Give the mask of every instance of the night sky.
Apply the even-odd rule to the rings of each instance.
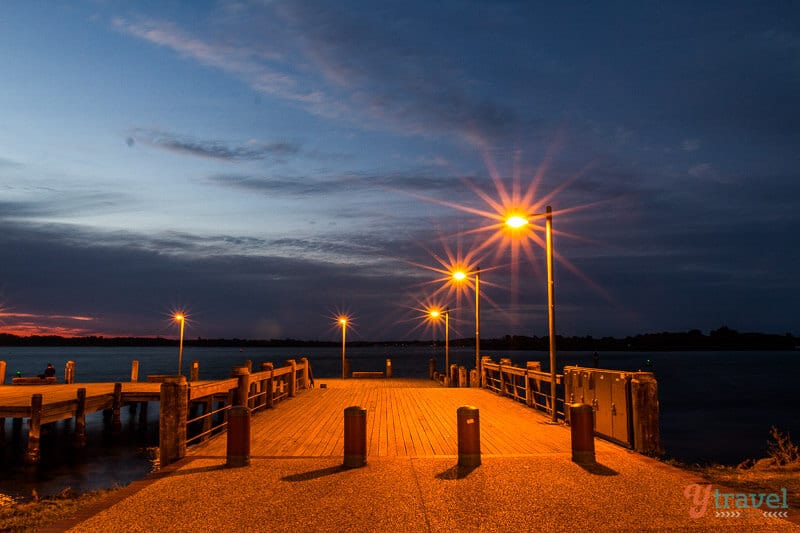
[[[474,289],[444,286],[446,268],[457,261],[481,270],[481,337],[548,334],[543,220],[532,218],[527,233],[512,238],[503,231],[502,214],[508,207],[531,216],[551,204],[554,214],[556,329],[560,335],[622,336],[648,332],[719,329],[798,334],[800,247],[800,6],[795,2],[386,2],[314,1],[110,2],[5,1],[0,18],[0,332],[20,334],[175,336],[174,310],[187,310],[186,337],[338,339],[337,313],[348,313],[354,321],[348,340],[441,339],[421,318],[427,305],[451,307],[451,337],[473,337]]]

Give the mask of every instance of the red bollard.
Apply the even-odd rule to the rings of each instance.
[[[480,431],[479,408],[472,406],[462,406],[457,409],[458,460],[458,466],[477,466],[481,464],[480,438]]]
[[[226,465],[229,467],[238,467],[249,466],[250,462],[250,410],[245,406],[234,406],[230,408],[228,416],[227,445],[227,461]]]
[[[590,465],[595,463],[594,429],[593,428],[593,411],[591,406],[586,404],[575,403],[569,405],[570,416],[572,455],[572,461],[579,464]]]
[[[344,410],[344,466],[350,468],[360,467],[366,464],[367,447],[366,430],[366,409],[356,406],[350,406]]]

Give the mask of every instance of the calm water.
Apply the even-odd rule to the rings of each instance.
[[[794,382],[800,373],[800,352],[600,352],[600,367],[609,369],[653,371],[658,379],[662,445],[668,456],[688,461],[735,464],[745,459],[766,456],[769,428],[774,425],[800,439],[799,403]],[[139,426],[126,407],[123,411],[123,433],[114,437],[106,430],[101,412],[87,417],[87,447],[79,451],[62,444],[72,437],[73,423],[67,420],[49,426],[49,433],[42,435],[42,464],[28,468],[20,460],[25,448],[24,428],[14,428],[11,420],[6,421],[6,444],[0,451],[0,493],[27,498],[35,488],[40,495],[56,493],[68,487],[78,492],[126,484],[147,474],[154,468],[148,449],[158,445],[158,408],[152,405],[146,427]],[[178,359],[177,348],[38,348],[0,347],[0,359],[7,362],[6,381],[18,371],[27,376],[40,374],[49,361],[56,366],[60,379],[67,359],[76,361],[76,381],[129,381],[132,360],[138,359],[140,380],[148,374],[176,374]],[[339,376],[341,371],[341,351],[337,348],[249,348],[245,350],[226,348],[184,348],[184,373],[188,373],[190,361],[199,361],[201,379],[227,378],[232,367],[252,359],[254,366],[270,360],[280,367],[287,358],[309,357],[315,378]],[[427,377],[428,360],[433,354],[443,369],[444,351],[421,347],[347,348],[353,370],[383,371],[386,357],[392,359],[393,374],[398,377]],[[522,367],[527,360],[541,360],[544,370],[549,369],[547,352],[488,352],[493,358],[508,357]],[[559,369],[566,365],[592,366],[591,352],[559,352]],[[451,349],[450,362],[474,367],[473,349]],[[16,430],[23,438],[15,438]]]

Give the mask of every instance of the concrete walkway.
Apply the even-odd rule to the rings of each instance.
[[[718,516],[712,491],[704,515],[692,519],[690,510],[702,508],[685,497],[686,486],[701,482],[690,474],[637,455],[598,454],[598,466],[587,470],[571,462],[570,456],[549,454],[541,456],[485,457],[482,465],[471,470],[457,468],[455,458],[372,458],[364,468],[345,470],[338,459],[253,459],[249,467],[227,469],[219,458],[193,458],[161,477],[134,483],[111,497],[105,508],[88,517],[58,524],[51,531],[97,532],[102,531],[231,531],[358,531],[362,532],[541,531],[800,531],[800,526],[750,509],[737,516]],[[790,516],[796,520],[800,511],[789,508]]]

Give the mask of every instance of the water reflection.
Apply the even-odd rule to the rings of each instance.
[[[104,419],[103,413],[92,413],[86,417],[86,445],[83,449],[73,446],[75,439],[74,421],[69,419],[43,425],[41,435],[41,462],[36,465],[25,465],[24,459],[27,443],[27,432],[19,419],[5,420],[5,445],[0,448],[0,504],[9,497],[19,501],[29,500],[36,494],[41,497],[53,496],[69,490],[79,493],[125,485],[152,472],[156,466],[155,450],[158,445],[158,409],[152,409],[144,424],[140,424],[137,415],[126,406],[121,413],[123,425],[121,432],[111,433],[109,421]]]

